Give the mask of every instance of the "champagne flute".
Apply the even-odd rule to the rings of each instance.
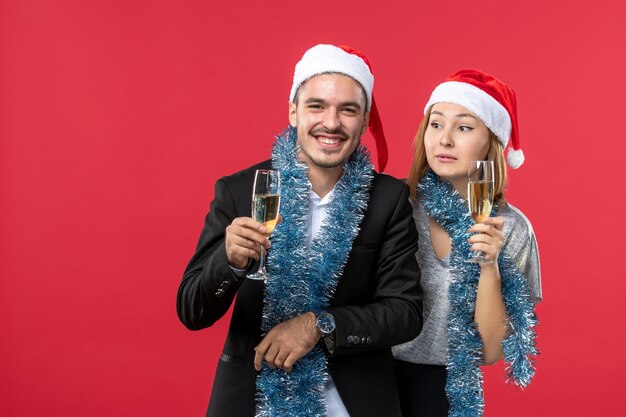
[[[468,173],[468,205],[470,213],[474,223],[483,223],[490,215],[493,205],[494,177],[494,161],[471,161]],[[474,255],[467,259],[465,262],[489,264],[494,262],[484,258],[482,251],[476,251]]]
[[[252,198],[252,218],[256,221],[264,224],[266,229],[265,236],[269,237],[276,225],[279,210],[280,200],[280,175],[279,171],[273,170],[256,170]],[[260,253],[259,268],[257,272],[246,277],[256,280],[267,280],[269,276],[265,266],[266,252],[264,245],[260,245]]]

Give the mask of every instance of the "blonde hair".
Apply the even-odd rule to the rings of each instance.
[[[410,190],[412,198],[418,198],[417,185],[423,177],[429,167],[426,156],[424,141],[424,136],[429,124],[430,116],[432,105],[426,112],[419,127],[413,143],[414,153],[407,180]],[[495,134],[489,129],[489,135],[490,147],[486,159],[494,161],[495,172],[494,185],[494,202],[501,205],[506,204],[504,193],[507,179],[506,163],[503,146]]]

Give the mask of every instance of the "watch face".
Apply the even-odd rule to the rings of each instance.
[[[317,326],[321,332],[325,335],[332,333],[335,329],[335,324],[334,317],[330,313],[326,312],[321,312],[317,317]]]

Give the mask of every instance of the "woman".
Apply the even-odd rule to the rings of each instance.
[[[423,331],[414,341],[394,347],[404,416],[481,416],[484,406],[480,365],[493,363],[504,358],[508,365],[507,376],[520,386],[527,386],[533,375],[532,356],[536,354],[534,326],[536,322],[534,306],[541,298],[539,259],[535,237],[531,225],[524,215],[505,200],[506,166],[504,151],[510,139],[514,149],[509,150],[508,161],[512,168],[520,167],[524,158],[519,146],[515,95],[512,89],[490,75],[474,70],[460,70],[435,89],[425,108],[425,114],[415,139],[415,151],[407,182],[411,189],[415,220],[420,236],[417,258],[422,272],[421,280],[425,294]],[[472,160],[492,160],[495,166],[494,209],[490,217],[482,223],[473,224],[467,208],[468,169]],[[477,264],[464,262],[477,251],[482,251],[488,263]]]

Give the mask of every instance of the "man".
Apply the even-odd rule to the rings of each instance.
[[[251,417],[255,416],[400,416],[391,346],[415,338],[422,326],[420,274],[416,263],[417,237],[408,200],[408,189],[402,182],[375,172],[359,138],[372,123],[379,153],[379,170],[384,168],[386,153],[381,126],[372,97],[374,79],[366,59],[358,51],[320,44],[307,51],[296,66],[289,107],[290,126],[275,142],[271,160],[219,180],[196,252],[184,273],[176,304],[179,318],[192,331],[208,327],[224,315],[237,295],[225,346],[218,364],[207,416]],[[282,182],[280,210],[282,221],[273,232],[271,245],[264,234],[264,226],[250,218],[254,170],[270,168],[280,170]],[[269,250],[267,265],[270,277],[266,282],[245,279],[259,258],[261,244]]]

